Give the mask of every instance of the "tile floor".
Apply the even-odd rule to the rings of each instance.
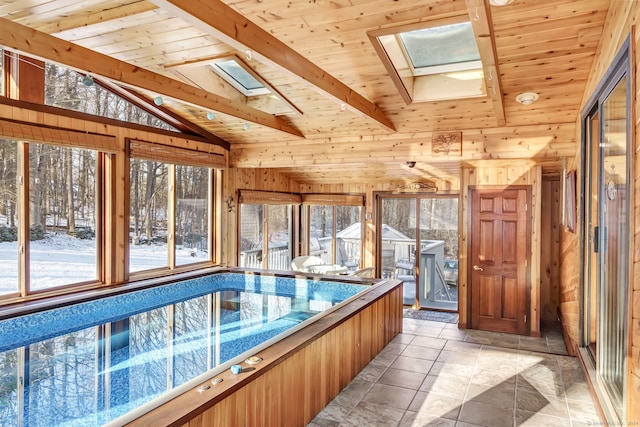
[[[453,426],[466,427],[481,426],[492,427],[515,426],[554,427],[600,425],[599,418],[577,359],[567,355],[560,334],[555,328],[543,329],[543,338],[533,338],[479,331],[458,330],[457,324],[406,318],[403,324],[404,332],[398,336],[310,423],[307,427],[348,426],[368,427],[381,426]]]

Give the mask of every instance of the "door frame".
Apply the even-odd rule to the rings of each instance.
[[[466,209],[468,213],[466,220],[467,229],[466,255],[467,259],[465,272],[466,276],[467,293],[465,310],[467,318],[465,328],[471,328],[472,322],[472,317],[473,287],[471,282],[472,276],[472,264],[471,260],[472,248],[472,232],[471,228],[472,222],[470,217],[472,212],[472,195],[474,191],[479,190],[493,191],[522,190],[526,191],[526,242],[526,260],[527,264],[525,268],[525,310],[527,317],[525,324],[525,334],[531,336],[532,334],[532,320],[534,320],[532,310],[532,280],[531,276],[532,262],[532,235],[534,214],[532,204],[532,196],[533,190],[532,185],[469,185],[468,189]]]

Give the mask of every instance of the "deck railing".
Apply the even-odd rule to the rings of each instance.
[[[273,270],[278,270],[287,271],[291,270],[291,258],[289,249],[286,244],[281,246],[271,247],[268,250],[268,259],[267,268]],[[252,249],[250,250],[241,251],[239,266],[247,268],[263,268],[263,253],[262,249]]]

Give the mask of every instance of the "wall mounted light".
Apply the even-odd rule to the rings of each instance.
[[[535,102],[539,97],[540,96],[536,93],[530,92],[526,92],[520,94],[515,97],[516,101],[524,105],[529,105]]]
[[[215,119],[215,113],[213,112],[208,112],[207,114],[207,118],[208,120],[212,120]]]
[[[226,202],[227,206],[227,212],[232,212],[235,208],[234,200],[233,197],[229,197]]]
[[[243,130],[246,131],[248,131],[250,129],[250,125],[247,123],[246,122],[243,126]]]

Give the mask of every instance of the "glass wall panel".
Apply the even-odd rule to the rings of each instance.
[[[209,168],[176,165],[176,194],[177,200],[176,207],[176,265],[182,265],[202,261],[206,261],[210,258],[208,245],[209,237],[209,212],[210,208],[209,193],[211,186],[209,180]]]
[[[240,204],[239,227],[239,265],[240,267],[253,268],[263,268],[263,257],[264,219],[264,205],[260,204]]]
[[[268,238],[267,242],[268,254],[268,264],[266,268],[276,270],[289,270],[291,263],[291,247],[292,243],[291,234],[291,205],[267,205],[268,212],[267,221]]]
[[[29,270],[31,290],[40,290],[67,284],[98,280],[96,226],[96,152],[91,150],[76,149],[33,143],[29,145],[29,221],[30,259]]]
[[[18,173],[18,145],[16,141],[0,139],[0,265],[0,295],[19,292],[18,269],[18,207],[20,202],[16,184]]]
[[[130,172],[130,248],[129,271],[134,272],[169,266],[167,238],[168,202],[168,164],[146,160],[131,159]]]
[[[362,207],[358,206],[335,206],[336,214],[336,255],[334,263],[346,266],[350,271],[354,271],[360,268],[362,244],[362,240],[360,235],[362,231],[361,223],[362,217]]]
[[[334,227],[334,210],[333,206],[311,205],[310,209],[309,244],[309,255],[320,257],[325,264],[334,264],[333,244],[335,232]]]

